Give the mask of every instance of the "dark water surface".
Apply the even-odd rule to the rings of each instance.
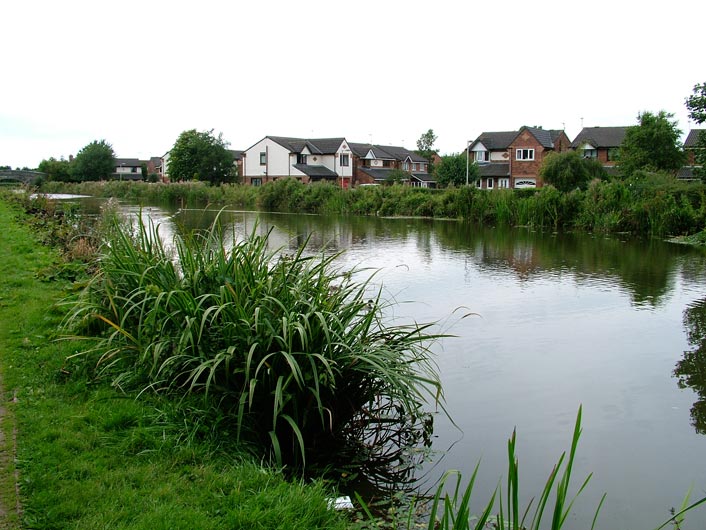
[[[485,502],[507,469],[507,439],[516,427],[521,491],[525,501],[538,495],[554,463],[569,446],[577,410],[583,405],[583,431],[574,471],[576,487],[592,472],[592,481],[578,500],[566,528],[588,528],[602,493],[608,494],[596,528],[609,529],[653,529],[669,517],[669,507],[678,507],[691,485],[693,500],[706,494],[706,254],[701,250],[656,241],[586,235],[538,233],[522,229],[487,228],[450,221],[407,219],[347,218],[226,212],[223,217],[241,233],[273,229],[272,245],[295,248],[309,236],[312,249],[343,250],[341,265],[375,267],[386,296],[400,302],[391,317],[421,322],[440,321],[440,330],[456,335],[435,346],[448,408],[458,428],[439,413],[435,420],[435,461],[419,472],[421,482],[430,486],[448,468],[460,469],[467,478],[481,461],[477,482],[478,504]],[[163,234],[208,225],[217,213],[198,210],[171,212],[156,208],[142,211],[162,224]],[[706,528],[706,507],[688,515],[685,528]],[[470,311],[479,316],[459,318]]]

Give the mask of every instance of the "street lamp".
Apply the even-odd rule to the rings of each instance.
[[[466,156],[466,186],[470,185],[469,184],[469,154],[471,141],[469,140],[467,141]]]

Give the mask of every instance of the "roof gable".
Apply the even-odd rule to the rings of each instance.
[[[684,143],[684,148],[693,148],[698,147],[698,143],[700,132],[706,134],[706,129],[691,129]]]

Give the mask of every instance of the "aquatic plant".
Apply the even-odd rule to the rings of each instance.
[[[341,271],[334,267],[335,256],[308,256],[303,245],[290,255],[268,250],[268,236],[251,235],[243,240],[233,233],[223,233],[217,220],[208,231],[173,241],[173,248],[162,241],[158,226],[138,220],[134,230],[117,223],[100,251],[99,271],[72,306],[65,328],[97,338],[96,344],[73,358],[93,359],[101,375],[109,375],[115,384],[178,396],[201,396],[201,414],[215,414],[239,441],[249,442],[279,463],[301,468],[316,454],[323,458],[336,446],[366,442],[353,439],[362,432],[359,424],[422,422],[424,402],[439,400],[442,390],[428,346],[439,336],[429,333],[430,324],[392,325],[383,318],[387,305],[369,279],[357,282],[357,271]],[[386,413],[391,403],[398,417]]]

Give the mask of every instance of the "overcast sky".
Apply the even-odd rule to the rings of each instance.
[[[0,15],[0,165],[36,167],[42,159],[73,155],[93,140],[107,139],[118,157],[143,158],[165,154],[182,131],[192,129],[220,132],[233,149],[246,149],[265,136],[344,137],[350,141],[400,145],[413,149],[419,136],[430,128],[439,136],[435,146],[443,154],[461,151],[483,131],[515,130],[525,124],[565,130],[572,140],[583,126],[634,125],[639,111],[672,111],[685,134],[691,127],[683,101],[696,83],[706,81],[703,32],[706,1],[682,0],[633,2],[628,0],[483,2],[395,0],[203,1],[55,1],[22,0],[1,2]]]

